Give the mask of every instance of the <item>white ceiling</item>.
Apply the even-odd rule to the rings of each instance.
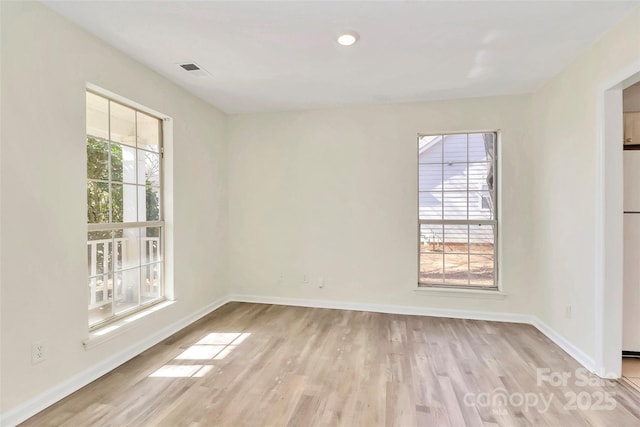
[[[45,0],[45,4],[97,36],[227,113],[305,109],[344,105],[418,101],[522,93],[533,91],[557,73],[584,49],[636,7],[640,2],[523,1],[499,2],[467,1],[462,2],[440,1],[405,2],[397,1],[206,1],[194,2],[172,1],[59,1]],[[360,33],[360,41],[352,47],[339,47],[334,38],[344,30],[354,30]],[[194,77],[176,66],[183,62],[196,62],[211,74],[206,77]]]

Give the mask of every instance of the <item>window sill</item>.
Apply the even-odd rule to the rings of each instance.
[[[438,287],[418,287],[414,289],[415,294],[451,297],[462,297],[471,298],[488,299],[501,300],[506,298],[508,294],[499,290],[491,289],[461,289]]]
[[[164,301],[148,308],[130,315],[115,322],[90,332],[88,338],[82,342],[85,350],[89,350],[120,335],[125,332],[139,325],[138,320],[154,312],[167,307],[175,303],[175,301]]]

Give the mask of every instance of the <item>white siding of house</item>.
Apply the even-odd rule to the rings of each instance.
[[[482,207],[482,196],[489,197],[486,179],[489,164],[486,157],[483,134],[470,134],[467,145],[467,134],[456,134],[439,137],[427,144],[419,156],[419,219],[433,220],[446,219],[457,219],[462,220],[473,219],[492,220],[492,210]],[[494,234],[492,225],[471,225],[468,229],[466,225],[422,225],[421,230],[422,239],[460,243],[466,243],[468,234],[470,243],[493,243]]]

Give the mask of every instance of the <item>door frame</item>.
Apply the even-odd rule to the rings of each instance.
[[[604,378],[619,378],[621,373],[623,317],[622,316],[623,290],[623,153],[622,147],[623,135],[623,90],[631,85],[640,81],[640,59],[606,80],[598,87],[597,100],[596,184],[595,272],[595,373]]]

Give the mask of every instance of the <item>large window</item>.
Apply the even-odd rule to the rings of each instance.
[[[164,227],[162,207],[162,120],[144,112],[95,93],[86,92],[87,201],[88,237],[87,249],[88,259],[88,325],[93,328],[160,300],[164,299],[163,274],[163,233]]]
[[[440,286],[478,288],[497,288],[496,249],[498,226],[497,217],[496,164],[497,132],[428,135],[420,136],[418,141],[419,177],[419,286]]]

